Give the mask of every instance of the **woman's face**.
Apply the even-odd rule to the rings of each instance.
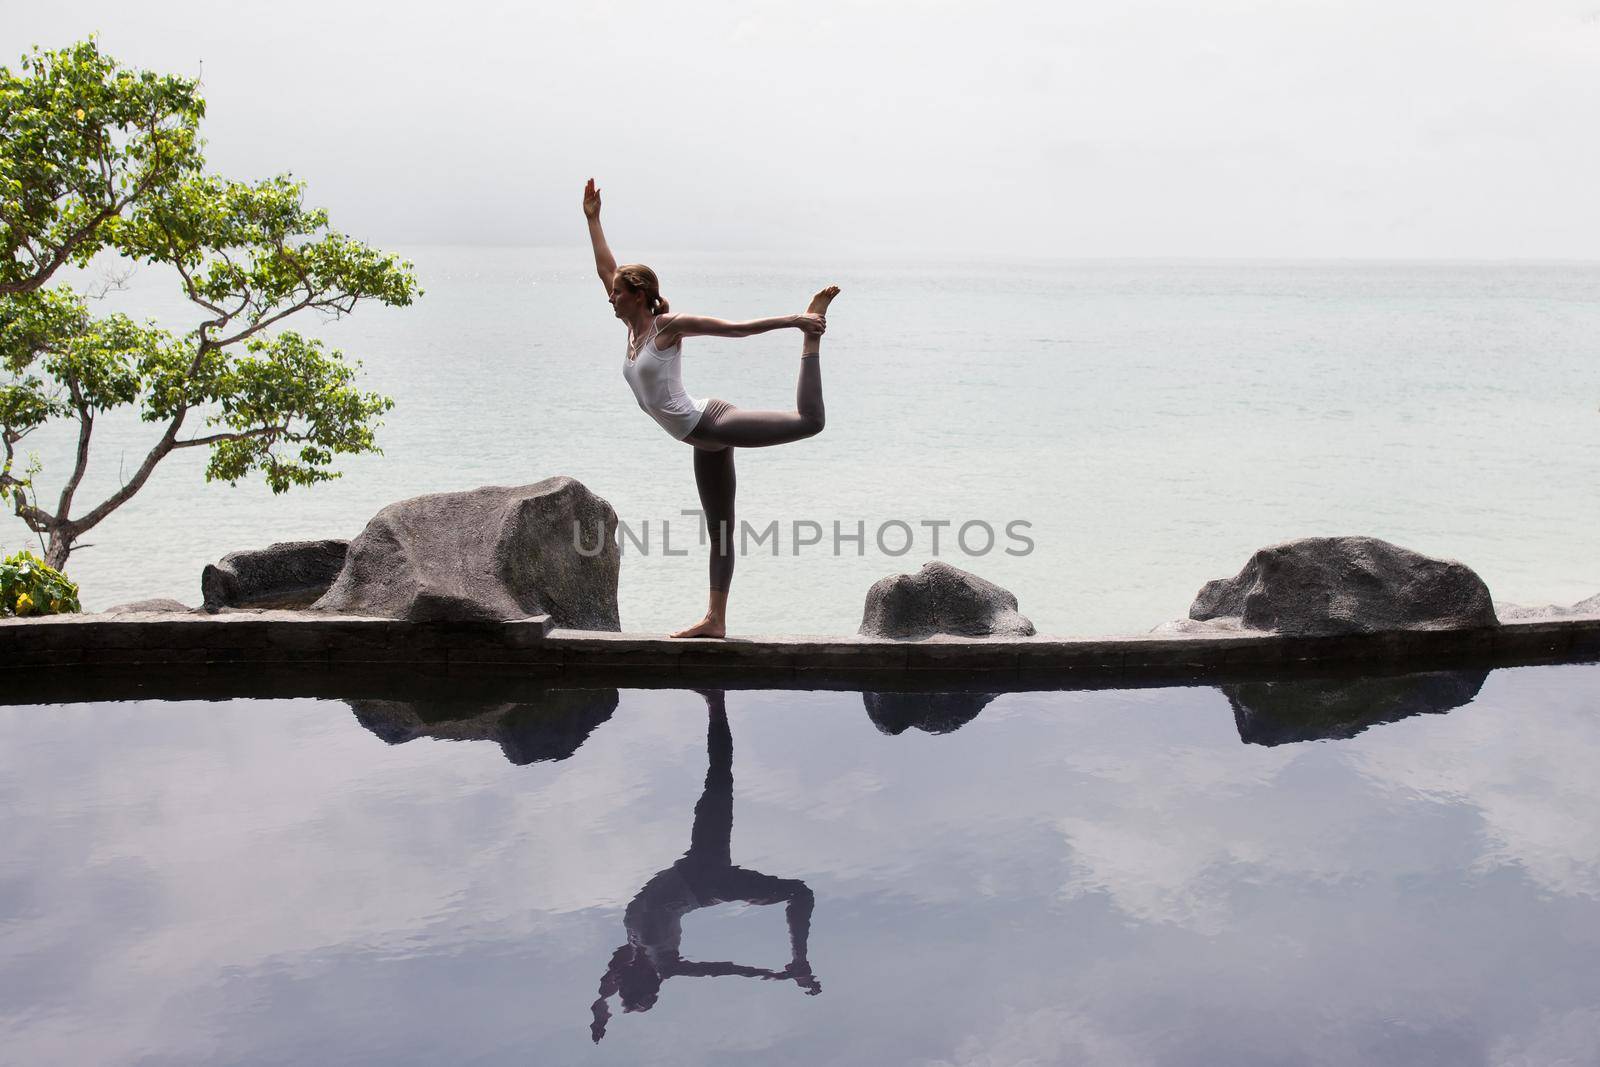
[[[613,305],[616,316],[620,318],[628,318],[634,315],[642,305],[644,299],[642,293],[630,289],[620,278],[614,279],[610,298]]]

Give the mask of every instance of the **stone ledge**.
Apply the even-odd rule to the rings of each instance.
[[[0,620],[0,669],[28,671],[55,666],[139,666],[219,664],[424,665],[568,676],[655,675],[689,681],[717,673],[789,685],[832,674],[881,677],[959,678],[968,673],[989,683],[1041,677],[1182,678],[1237,671],[1290,671],[1321,664],[1405,665],[1427,663],[1506,665],[1600,656],[1600,617],[1527,620],[1470,630],[1414,630],[1322,637],[1286,636],[1243,631],[1165,633],[1082,638],[1040,636],[976,639],[941,636],[917,640],[821,635],[767,635],[677,640],[659,635],[552,629],[547,615],[514,622],[424,622],[267,610],[223,612],[56,616]]]

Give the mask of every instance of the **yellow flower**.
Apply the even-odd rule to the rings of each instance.
[[[27,615],[34,605],[34,602],[29,594],[25,593],[19,593],[17,597],[16,606],[16,614],[20,616]]]
[[[83,108],[76,109],[76,116],[79,121],[83,121],[87,115]]]

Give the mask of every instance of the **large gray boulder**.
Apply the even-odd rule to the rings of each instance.
[[[204,609],[214,613],[225,607],[264,608],[307,608],[326,593],[344,565],[348,541],[324,540],[275,543],[264,549],[232,552],[202,570],[201,583]]]
[[[390,505],[378,513],[350,546],[344,567],[328,593],[314,604],[316,610],[411,620],[464,620],[507,621],[548,613],[556,627],[620,631],[617,597],[620,551],[615,538],[618,517],[612,507],[573,478],[560,476],[517,487],[485,487],[469,491],[424,495]]]
[[[1244,628],[1296,635],[1335,635],[1407,630],[1487,627],[1498,624],[1488,587],[1472,570],[1459,562],[1429,557],[1372,537],[1322,537],[1302,539],[1269,546],[1256,552],[1237,576],[1206,583],[1188,612],[1191,619],[1238,618]]]
[[[940,634],[976,637],[1003,636],[1030,636],[1036,633],[1032,623],[1018,612],[1017,598],[1007,590],[937,559],[926,563],[918,573],[889,576],[876,582],[868,591],[860,635],[884,638],[921,639]]]

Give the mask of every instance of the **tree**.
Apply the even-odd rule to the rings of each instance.
[[[161,460],[179,449],[209,448],[206,479],[236,482],[258,470],[274,493],[338,477],[330,465],[338,454],[378,452],[373,430],[393,401],[354,386],[358,363],[278,324],[309,309],[338,318],[365,300],[403,307],[420,294],[410,265],[329,228],[326,212],[304,206],[304,185],[286,174],[259,182],[237,182],[205,173],[198,125],[206,109],[195,80],[123,68],[91,39],[64,49],[23,55],[18,74],[0,66],[0,483],[0,500],[42,539],[48,565],[61,569],[78,540],[138,492]],[[119,314],[95,317],[83,296],[64,285],[48,285],[62,266],[83,266],[103,251],[172,270],[199,322],[182,336]],[[96,418],[123,405],[137,405],[139,417],[160,432],[134,473],[104,500],[83,508],[75,497],[88,467]],[[53,419],[77,422],[76,455],[52,508],[40,504],[38,463],[19,467],[18,442]]]

